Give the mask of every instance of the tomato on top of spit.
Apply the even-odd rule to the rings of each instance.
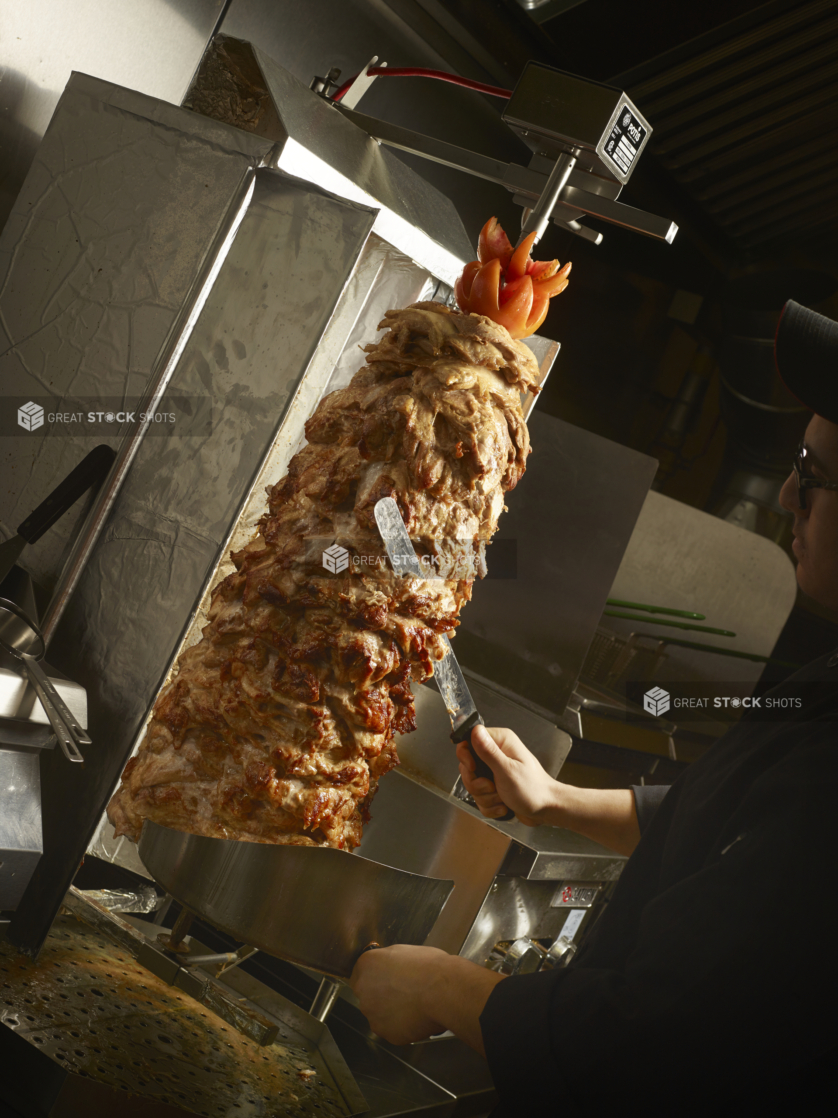
[[[550,298],[564,290],[569,281],[570,261],[560,268],[559,261],[537,262],[531,260],[529,255],[537,234],[532,233],[515,249],[493,216],[484,226],[480,234],[478,246],[478,259],[467,264],[454,287],[460,309],[464,312],[484,315],[506,328],[513,338],[522,339],[534,333],[543,322],[547,314]]]

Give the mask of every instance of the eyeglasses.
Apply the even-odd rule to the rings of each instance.
[[[838,483],[820,479],[811,474],[807,460],[808,450],[801,441],[793,460],[793,468],[797,484],[799,505],[800,509],[806,509],[806,489],[822,488],[829,490],[838,490]]]

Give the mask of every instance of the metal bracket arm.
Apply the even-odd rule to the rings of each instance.
[[[669,220],[606,197],[585,190],[568,182],[564,186],[554,207],[553,220],[558,224],[567,224],[581,212],[619,226],[671,243],[678,231],[678,226]],[[508,164],[501,184],[509,191],[535,201],[541,197],[548,177],[540,172],[514,164]]]
[[[555,220],[561,221],[561,208],[566,207],[573,210],[582,210],[589,215],[651,237],[662,240],[671,245],[678,231],[677,224],[669,220],[625,204],[581,189],[567,184],[562,192],[560,199],[556,204]]]
[[[508,164],[458,146],[370,116],[346,109],[339,103],[336,107],[345,117],[381,143],[420,156],[500,185],[512,193],[537,201],[542,197],[550,176],[538,171],[515,164]],[[672,244],[679,227],[669,220],[583,189],[565,181],[554,204],[552,220],[563,227],[574,229],[570,223],[582,212],[605,221]]]
[[[379,142],[391,147],[409,152],[501,185],[505,185],[505,178],[509,165],[505,163],[461,147],[376,118],[345,108],[342,101],[334,106],[350,121]],[[540,179],[546,182],[546,176],[540,175]]]

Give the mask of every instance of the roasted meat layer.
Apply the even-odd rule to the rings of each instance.
[[[439,304],[421,303],[386,314],[381,341],[366,347],[366,364],[345,388],[325,396],[306,426],[308,444],[292,459],[287,476],[269,491],[269,508],[256,539],[232,558],[237,570],[215,588],[202,640],[182,653],[174,677],[161,693],[140,750],[128,763],[107,812],[117,831],[137,841],[145,818],[184,831],[219,837],[348,848],[358,845],[378,779],[398,762],[393,736],[415,727],[410,678],[425,680],[444,651],[440,636],[455,630],[461,605],[470,598],[473,578],[484,573],[484,549],[496,529],[504,497],[523,474],[530,444],[519,401],[521,390],[537,391],[538,369],[530,350],[484,316],[455,314]],[[384,557],[373,514],[375,502],[383,496],[394,496],[432,578],[396,578]],[[323,551],[338,545],[329,566],[325,569]]]

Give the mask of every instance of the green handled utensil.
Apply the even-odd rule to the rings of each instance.
[[[609,598],[606,602],[608,606],[639,610],[655,614],[661,614],[695,620],[704,620],[706,615],[695,612],[656,606]]]
[[[636,636],[651,640],[661,641],[665,643],[709,653],[717,654],[761,663],[772,664],[794,669],[799,669],[803,665],[757,654],[724,648],[720,646],[708,645],[692,641],[646,633],[637,633]]]
[[[657,625],[673,627],[684,630],[692,630],[732,638],[736,636],[736,632],[705,626],[697,625],[681,621],[676,621],[643,617],[634,614],[612,610],[605,610],[603,615],[635,621],[640,621]]]

